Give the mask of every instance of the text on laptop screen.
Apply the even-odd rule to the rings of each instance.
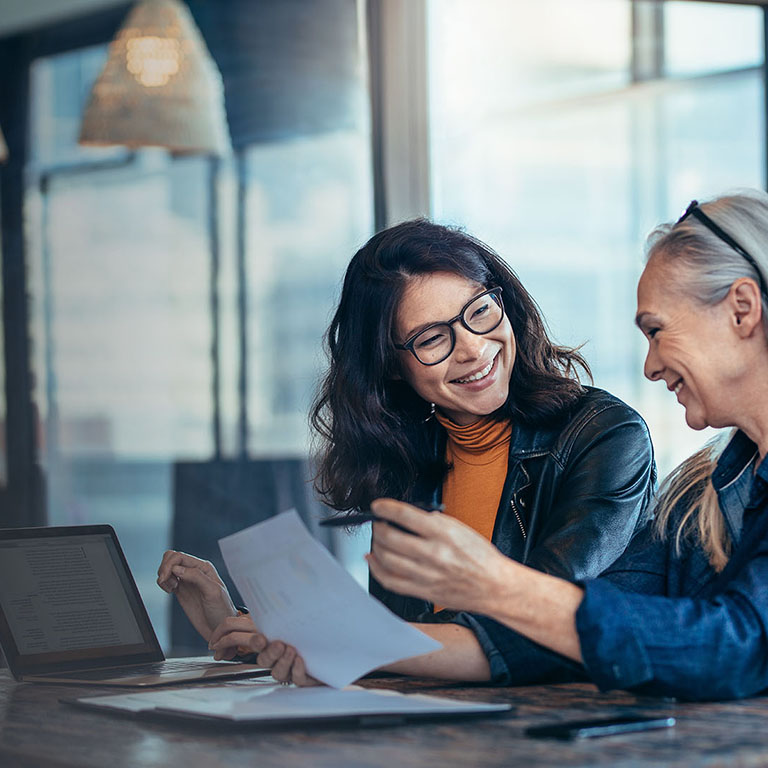
[[[66,653],[86,649],[128,647],[145,646],[147,637],[143,637],[135,607],[131,602],[119,556],[109,535],[94,534],[85,536],[61,536],[44,539],[19,539],[0,542],[0,602],[18,651],[21,655]]]

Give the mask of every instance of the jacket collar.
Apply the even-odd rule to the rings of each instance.
[[[716,491],[720,492],[725,490],[741,476],[743,472],[753,461],[757,452],[757,445],[742,431],[737,429],[718,459],[712,475],[712,482]],[[768,471],[768,460],[764,460],[759,469]]]
[[[550,429],[513,424],[509,452],[510,456],[527,457],[539,456],[550,452],[562,431],[562,424]]]
[[[508,456],[522,459],[536,457],[557,452],[558,443],[562,442],[597,410],[606,406],[599,400],[606,397],[605,393],[585,385],[582,395],[571,409],[566,409],[560,417],[550,426],[528,426],[513,422]],[[437,456],[442,456],[445,450],[446,431],[439,424],[435,436],[434,448]]]
[[[739,542],[743,520],[744,509],[748,505],[753,478],[751,469],[757,450],[756,444],[742,431],[738,430],[734,434],[718,460],[712,475],[712,483],[718,497],[719,504],[729,530],[731,537],[735,544]],[[768,457],[761,462],[758,471],[764,479],[768,476]]]
[[[581,395],[570,408],[564,410],[558,418],[549,426],[528,426],[513,424],[510,448],[510,456],[529,458],[557,452],[558,446],[564,444],[578,428],[585,423],[593,413],[607,406],[604,400],[606,393],[588,386],[583,386]]]
[[[550,429],[521,425],[513,422],[509,450],[509,456],[525,457],[538,456],[551,452],[558,438],[562,433],[562,423]],[[434,435],[433,451],[436,457],[444,455],[447,437],[446,430],[438,425]]]

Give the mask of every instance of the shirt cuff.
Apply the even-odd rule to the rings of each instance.
[[[652,665],[636,624],[636,618],[626,594],[622,590],[603,580],[593,580],[580,584],[584,589],[584,596],[576,614],[576,628],[579,636],[583,661],[590,678],[602,690],[631,688],[651,680],[653,676]]]

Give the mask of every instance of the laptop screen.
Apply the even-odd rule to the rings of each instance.
[[[109,525],[0,530],[0,641],[12,670],[20,675],[163,659],[162,653],[114,532]]]

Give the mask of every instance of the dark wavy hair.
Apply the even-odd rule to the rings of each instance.
[[[345,275],[339,304],[324,340],[331,361],[311,411],[318,470],[314,486],[326,504],[339,511],[366,507],[377,497],[409,498],[419,477],[440,482],[447,469],[443,457],[434,455],[435,431],[442,428],[433,421],[424,423],[430,407],[399,377],[399,354],[394,347],[393,328],[397,309],[405,287],[411,278],[438,272],[454,273],[487,287],[501,286],[504,307],[514,333],[517,347],[508,400],[493,416],[532,426],[547,425],[582,394],[577,367],[591,377],[588,365],[576,349],[557,346],[549,339],[539,308],[509,266],[491,248],[461,230],[418,219],[393,226],[374,235],[352,258]]]

